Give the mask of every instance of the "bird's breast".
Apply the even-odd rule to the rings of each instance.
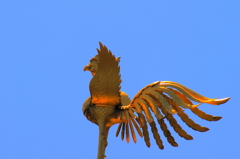
[[[84,103],[82,109],[83,112],[86,118],[90,121],[98,125],[99,122],[104,121],[109,126],[119,122],[118,120],[114,118],[115,116],[116,111],[115,106],[103,105],[91,105],[91,98],[89,97]]]

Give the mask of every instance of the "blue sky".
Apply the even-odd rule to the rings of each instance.
[[[177,118],[181,124],[195,140],[189,141],[183,139],[170,129],[179,145],[179,148],[171,147],[162,136],[165,149],[160,151],[151,136],[151,148],[146,147],[143,139],[139,138],[137,145],[132,142],[128,144],[115,137],[116,126],[112,127],[109,134],[109,143],[106,153],[108,159],[133,158],[162,158],[166,159],[179,158],[192,159],[209,158],[239,158],[239,128],[238,123],[240,110],[239,106],[240,50],[240,2],[236,0],[225,1],[221,0],[169,1],[157,0],[140,2],[123,0],[119,2],[113,1],[80,1],[74,0],[70,1],[54,0],[29,1],[3,0],[0,4],[0,132],[0,159],[89,159],[96,158],[98,137],[98,127],[90,122],[83,116],[81,108],[84,101],[89,95],[88,85],[92,75],[88,72],[83,72],[83,68],[96,53],[99,40],[110,49],[117,57],[121,57],[122,90],[129,94],[131,98],[143,87],[155,81],[174,81],[182,84],[208,97],[215,98],[233,97],[228,103],[218,106],[202,105],[198,108],[210,114],[222,116],[221,120],[217,122],[207,122],[186,111],[197,123],[209,127],[210,131],[203,133],[194,131],[186,126]]]

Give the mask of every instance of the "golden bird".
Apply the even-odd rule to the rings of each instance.
[[[131,101],[125,92],[120,91],[120,86],[121,82],[120,75],[120,69],[119,64],[120,58],[116,58],[107,47],[100,43],[100,49],[97,49],[98,54],[90,60],[90,63],[84,67],[84,71],[90,71],[93,76],[89,85],[91,97],[88,98],[84,103],[82,109],[84,114],[88,120],[98,125],[99,127],[99,138],[97,159],[101,159],[105,158],[105,151],[108,144],[107,142],[108,132],[111,126],[115,124],[119,124],[116,134],[117,137],[121,133],[122,140],[130,141],[130,133],[135,144],[137,142],[135,130],[137,131],[138,135],[144,138],[147,147],[150,147],[150,141],[148,128],[149,124],[154,137],[159,148],[164,150],[164,147],[155,122],[156,119],[164,135],[172,146],[177,147],[178,145],[168,128],[165,122],[167,120],[177,134],[187,140],[191,140],[194,138],[186,132],[178,123],[173,115],[177,114],[181,119],[187,125],[194,130],[204,132],[210,130],[206,127],[203,127],[192,120],[188,116],[184,111],[184,109],[189,109],[197,116],[208,121],[217,121],[222,118],[219,116],[213,116],[202,111],[197,107],[202,103],[217,105],[227,102],[230,98],[216,99],[207,98],[188,88],[178,83],[169,81],[158,81],[148,85],[139,91]],[[194,105],[193,102],[199,103]],[[155,121],[153,116],[155,116]]]

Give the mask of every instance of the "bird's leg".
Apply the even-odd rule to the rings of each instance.
[[[105,156],[105,151],[108,144],[107,140],[108,136],[108,134],[110,127],[106,127],[105,130],[105,137],[104,140],[105,138],[104,146],[103,153]]]
[[[102,121],[98,123],[99,125],[99,139],[98,150],[98,154],[97,159],[103,159],[105,157],[104,154],[106,142],[106,138],[105,134],[106,126],[104,121]]]

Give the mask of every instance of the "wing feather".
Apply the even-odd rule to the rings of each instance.
[[[123,120],[125,120],[125,116],[124,112],[126,110],[123,110],[122,112],[121,110],[121,115],[120,119]]]
[[[208,121],[217,121],[221,119],[223,117],[218,116],[214,116],[206,113],[202,111],[196,107],[193,107],[189,109],[193,112],[193,113],[199,117]],[[175,92],[178,97],[186,103],[192,105],[193,105],[191,101],[185,96],[180,92],[176,90],[169,88],[170,89]]]
[[[134,142],[135,142],[136,144],[137,140],[134,129],[132,123],[132,121],[129,122],[129,123],[132,136]]]
[[[166,117],[172,127],[174,128],[175,132],[177,132],[179,136],[180,136],[187,140],[192,140],[193,138],[191,135],[187,134],[188,133],[184,130],[182,128],[177,122],[175,118],[172,118],[174,117],[170,114],[169,113]]]
[[[139,114],[140,119],[143,121],[143,125],[142,128],[144,140],[148,148],[149,146],[150,148],[150,140],[149,136],[147,123],[144,116],[141,114]]]
[[[221,119],[223,117],[219,116],[213,116],[202,111],[196,107],[192,108],[190,110],[199,117],[208,121],[217,121]]]
[[[130,116],[129,118],[129,112],[128,111],[130,110],[124,110],[125,116],[126,116],[126,120],[129,121]]]
[[[139,126],[136,122],[135,119],[131,119],[132,122],[139,135],[139,136],[143,137],[142,131],[140,130]]]
[[[116,133],[116,137],[118,137],[120,131],[122,126],[122,123],[119,123]]]
[[[148,106],[150,106],[150,108],[156,117],[156,118],[160,119],[163,118],[163,117],[158,108],[156,103],[155,102],[151,97],[151,96],[143,94],[144,95],[142,95],[138,98],[141,98],[145,100]]]
[[[171,114],[175,114],[176,112],[169,104],[165,98],[163,96],[161,92],[162,91],[157,91],[150,89],[144,92],[146,93],[150,96],[153,96],[159,100],[167,111]]]
[[[167,140],[172,146],[177,147],[178,147],[178,145],[175,141],[175,140],[172,136],[170,131],[168,129],[166,123],[165,125],[164,119],[158,119],[158,122],[162,131],[163,131],[164,135],[167,139]]]
[[[174,108],[175,109],[181,113],[178,113],[178,115],[181,119],[184,122],[191,128],[194,130],[202,132],[208,131],[210,129],[206,127],[203,127],[200,125],[196,123],[191,119],[189,118],[187,114],[183,112],[183,111],[172,99],[165,95],[165,97],[168,101]]]
[[[147,101],[141,98],[138,98],[137,97],[136,102],[138,102],[138,103],[142,108],[144,112],[146,115],[146,117],[149,123],[150,123],[154,120],[150,112],[148,103],[146,102]]]
[[[120,82],[121,84],[120,75],[120,68],[118,65],[118,61],[112,53],[108,50],[106,46],[105,46],[100,43],[100,50],[97,49],[99,58],[98,69],[96,74],[92,79],[90,83],[91,103],[97,106],[118,106],[121,104],[120,93]]]
[[[150,124],[152,132],[157,144],[160,149],[164,149],[164,147],[161,139],[159,134],[158,133],[157,126],[156,128],[156,124],[154,121],[151,123]]]
[[[125,127],[126,123],[125,125],[125,122],[122,122],[122,126],[121,135],[121,139],[124,140]]]
[[[128,144],[130,141],[129,127],[129,122],[126,122],[126,140]]]
[[[176,133],[177,131],[178,135],[186,139],[187,140],[191,140],[194,138],[191,135],[187,134],[185,130],[183,130],[181,126],[178,123],[175,118],[173,118],[172,114],[170,114],[167,112],[159,101],[153,97],[156,101],[157,104],[162,111],[164,115],[165,115],[167,120],[168,120],[170,124],[173,128],[175,131]]]
[[[131,111],[132,108],[129,109],[129,114],[130,114],[132,118],[137,118],[134,113],[132,109]]]

